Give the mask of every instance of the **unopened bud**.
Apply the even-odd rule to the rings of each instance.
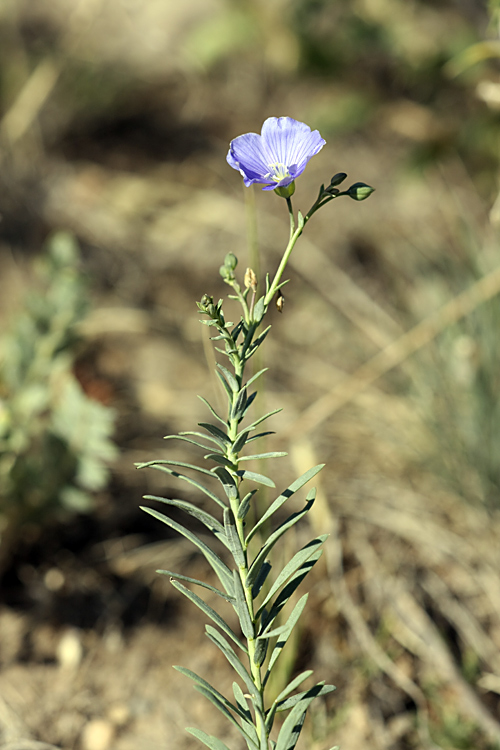
[[[345,193],[354,200],[359,201],[365,200],[367,198],[374,192],[374,188],[362,182],[359,182],[352,185]]]
[[[284,295],[282,294],[281,290],[278,290],[276,300],[275,302],[278,312],[282,313],[284,305],[285,299]]]
[[[244,283],[246,288],[251,288],[254,293],[257,289],[257,277],[255,273],[252,268],[247,268],[245,274],[244,279]]]

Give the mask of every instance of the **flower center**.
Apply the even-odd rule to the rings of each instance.
[[[278,182],[282,181],[282,180],[291,176],[288,168],[285,164],[281,163],[274,163],[268,165],[270,171],[267,173],[266,177],[273,181]]]

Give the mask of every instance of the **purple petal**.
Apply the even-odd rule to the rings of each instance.
[[[308,161],[319,152],[326,142],[320,135],[318,131],[311,131],[310,127],[289,117],[282,117],[278,118],[267,118],[262,127],[263,150],[270,163],[280,163],[288,166],[297,165],[296,177],[303,172]]]
[[[236,138],[231,142],[228,157],[228,161],[233,168],[239,169],[242,174],[253,181],[261,180],[267,182],[265,178],[269,172],[269,168],[267,163],[264,158],[261,136],[255,133],[249,133]]]

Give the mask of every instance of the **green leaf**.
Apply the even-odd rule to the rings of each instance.
[[[247,381],[246,386],[247,388],[254,382],[264,373],[269,369],[267,368],[263,368],[256,373]]]
[[[241,520],[245,518],[250,508],[250,501],[254,494],[256,494],[257,490],[252,490],[251,492],[247,493],[240,503],[238,507],[237,514],[237,518]]]
[[[274,646],[264,679],[264,684],[266,684],[270,674],[285,645],[307,602],[308,594],[305,594],[297,603],[291,613],[286,623],[287,629],[282,632],[281,636]]]
[[[232,450],[234,454],[239,454],[242,449],[247,441],[249,434],[250,430],[246,429],[239,433],[232,446]]]
[[[156,518],[188,539],[201,551],[215,572],[223,587],[230,596],[234,597],[233,577],[231,572],[225,564],[215,553],[214,551],[203,542],[194,534],[183,526],[167,516],[153,509],[141,506],[142,510]]]
[[[248,724],[251,719],[249,712],[242,709],[239,705],[235,706],[209,683],[206,680],[190,670],[186,668],[178,666],[174,666],[174,669],[194,681],[198,685],[202,687],[213,695],[228,709],[235,712],[242,720]],[[255,740],[257,737],[256,732],[255,734]],[[233,683],[234,686],[237,683]]]
[[[244,461],[257,460],[271,458],[283,457],[289,454],[286,452],[267,452],[265,453],[257,454],[248,456],[240,457],[238,461]]]
[[[210,446],[197,441],[186,436],[191,435],[201,437],[206,440],[209,440],[216,443],[218,446],[218,442],[208,436],[204,435],[200,433],[190,432],[187,432],[176,435],[170,435],[164,436],[164,440],[175,439],[181,440],[187,442],[203,449],[208,450]]]
[[[267,541],[262,547],[250,567],[246,583],[247,587],[251,586],[256,579],[261,566],[278,540],[306,514],[312,506],[315,498],[311,498],[306,504],[305,508],[291,515],[270,535]],[[248,546],[248,538],[246,542]]]
[[[204,397],[200,396],[197,397],[208,407],[208,408],[214,417],[220,422],[224,425],[227,426],[227,424],[226,420],[221,417],[218,414],[211,405]]]
[[[278,576],[273,584],[266,597],[260,606],[257,616],[285,583],[322,545],[329,535],[325,534],[311,541],[295,554],[291,560],[287,563]]]
[[[208,432],[215,438],[217,443],[223,448],[228,445],[232,444],[227,434],[216,426],[210,423],[200,422],[199,426],[204,428]]]
[[[219,739],[213,736],[209,735],[203,731],[192,727],[187,727],[186,730],[188,732],[199,740],[209,748],[209,750],[229,750],[229,748]]]
[[[158,465],[154,462],[149,462],[142,464],[137,464],[137,468],[144,468],[148,467],[156,469],[187,482],[198,489],[223,508],[227,507],[225,503],[214,493],[200,483],[188,476],[180,473],[163,465]],[[208,470],[208,475],[213,475],[213,473]]]
[[[285,720],[280,730],[277,741],[276,750],[294,750],[300,734],[307,710],[310,704],[321,692],[323,685],[321,682],[302,695],[300,699],[292,709],[290,713]]]
[[[244,682],[250,694],[253,695],[257,692],[257,689],[253,682],[251,677],[241,661],[225,638],[214,628],[209,625],[206,625],[206,630],[208,638],[219,648],[233,668]]]
[[[235,480],[231,474],[227,470],[227,469],[221,466],[216,466],[211,469],[211,471],[219,480],[223,486],[223,488],[228,499],[233,500],[237,498],[238,494],[238,488],[236,484]]]
[[[254,535],[281,506],[317,474],[324,466],[324,464],[320,464],[307,471],[297,479],[285,490],[281,494],[271,505],[255,525],[249,533],[246,540],[247,544]]]
[[[269,627],[276,618],[306,576],[322,555],[322,550],[319,549],[309,558],[302,565],[290,579],[284,588],[280,592],[272,606],[266,618],[264,618],[265,609],[261,607],[255,616],[263,617],[264,626]]]
[[[247,396],[247,391],[244,387],[239,393],[236,400],[233,405],[231,412],[231,419],[235,419],[239,422],[242,420],[247,408],[248,401]]]
[[[241,629],[245,637],[249,640],[255,637],[254,627],[248,608],[239,573],[237,570],[233,570],[235,598],[234,608],[239,619]]]
[[[257,576],[253,584],[252,589],[252,596],[254,600],[259,594],[272,567],[269,561],[265,561],[261,566]],[[258,612],[259,615],[262,608]]]
[[[270,417],[282,411],[282,408],[277,408],[260,417],[245,429],[252,430],[261,423]]]
[[[284,637],[288,638],[299,618],[307,602],[308,594],[305,594],[297,603],[291,613],[286,623],[274,629],[265,631],[258,636],[259,639],[267,639],[276,636],[284,635]],[[265,625],[268,627],[270,623],[269,622]]]
[[[223,454],[219,453],[211,453],[204,456],[204,460],[212,460],[216,462],[220,465],[233,469],[235,468],[233,463]]]
[[[305,680],[313,674],[313,670],[309,668],[306,672],[302,672],[283,690],[281,692],[273,703],[266,715],[266,728],[269,735],[273,726],[278,706],[278,702],[282,701],[302,684]]]
[[[227,508],[224,512],[224,523],[225,535],[228,541],[229,548],[235,562],[238,567],[246,567],[246,561],[243,549],[242,550],[241,542],[236,527],[234,523],[232,511]]]
[[[256,323],[260,322],[264,316],[265,310],[264,302],[265,298],[263,295],[256,303],[254,307],[253,314],[253,318]]]
[[[268,646],[268,640],[258,640],[256,644],[253,660],[257,666],[261,666],[265,660],[267,652]]]
[[[284,689],[278,696],[275,701],[276,704],[283,700],[310,676],[313,674],[313,670],[306,670],[294,678]]]
[[[266,432],[259,433],[255,435],[248,438],[246,442],[249,443],[258,439],[264,437],[275,434],[275,432],[273,431],[264,431]]]
[[[222,524],[209,513],[186,501],[161,497],[153,495],[145,495],[143,499],[156,501],[176,507],[192,516],[205,525],[226,547],[230,549],[229,541],[227,537]]]
[[[274,482],[269,478],[261,474],[249,471],[242,470],[238,470],[236,473],[242,480],[245,479],[256,482],[263,485],[274,488],[275,486]]]
[[[233,394],[238,393],[241,387],[238,382],[234,375],[225,367],[219,363],[216,363],[216,366],[223,374]]]
[[[168,570],[159,569],[155,572],[162,575],[167,575],[172,578],[185,581],[189,583],[195,584],[200,586],[216,594],[222,598],[226,601],[231,604],[236,600],[232,597],[216,588],[200,580],[179,574]]]
[[[242,643],[234,632],[221,616],[202,599],[193,592],[178,581],[172,578],[171,583],[175,588],[193,603],[211,619],[233,640],[236,645],[246,653],[248,653],[247,647]]]
[[[295,695],[279,703],[277,707],[277,712],[282,712],[286,710],[290,710],[311,691],[306,691]],[[322,682],[317,684],[315,688],[320,688],[314,697],[321,697],[330,693],[336,690],[336,687],[332,685],[326,685]]]
[[[222,383],[228,397],[231,399],[233,398],[233,392],[230,385],[229,384],[224,376],[221,372],[217,370],[216,373]]]
[[[233,682],[232,686],[233,688],[233,693],[238,707],[240,711],[240,715],[243,715],[247,721],[253,725],[252,720],[252,716],[246,699],[241,688],[238,683]]]
[[[260,750],[259,745],[251,739],[245,730],[236,720],[229,709],[228,709],[223,701],[210,690],[198,684],[195,688],[214,705],[237,729],[244,738],[247,743],[247,746],[255,750]]]

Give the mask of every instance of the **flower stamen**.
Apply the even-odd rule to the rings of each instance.
[[[287,166],[282,163],[277,162],[268,165],[270,171],[267,173],[266,178],[267,178],[278,183],[287,178],[291,176],[290,172]]]

